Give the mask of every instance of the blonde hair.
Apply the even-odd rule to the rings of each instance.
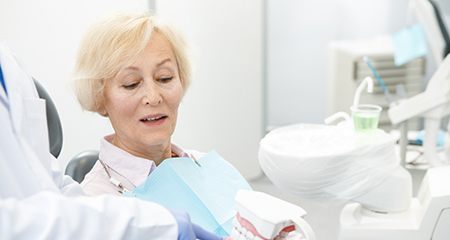
[[[119,70],[125,66],[131,64],[136,56],[144,50],[150,39],[152,32],[157,32],[163,36],[170,44],[174,53],[178,67],[179,74],[183,88],[186,91],[189,85],[191,72],[190,63],[187,56],[185,43],[181,35],[173,28],[167,25],[158,22],[156,18],[148,13],[143,13],[139,14],[122,14],[112,16],[92,26],[85,35],[81,43],[74,70],[74,78],[75,92],[82,109],[99,113],[103,107],[104,103],[104,90],[105,82],[115,77]]]

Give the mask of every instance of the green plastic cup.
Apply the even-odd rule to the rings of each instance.
[[[360,104],[362,105],[353,106],[349,109],[351,109],[354,126],[356,131],[361,132],[369,132],[374,130],[378,128],[379,119],[382,108],[380,106],[376,105],[364,104]]]

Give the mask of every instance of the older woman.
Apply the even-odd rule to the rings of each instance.
[[[175,30],[159,23],[151,16],[142,13],[141,15],[118,15],[108,19],[92,27],[82,42],[75,69],[75,81],[77,97],[83,109],[95,112],[109,118],[115,133],[105,137],[101,141],[99,159],[82,183],[86,193],[91,195],[104,194],[120,195],[123,191],[132,190],[143,182],[157,165],[165,159],[176,156],[198,158],[203,154],[196,152],[187,152],[171,143],[171,136],[175,129],[179,104],[189,84],[190,68],[183,40]]]

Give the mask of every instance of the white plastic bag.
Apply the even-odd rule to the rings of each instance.
[[[347,200],[363,195],[382,182],[399,164],[399,159],[396,154],[394,139],[383,131],[378,129],[368,134],[359,134],[354,131],[350,124],[341,124],[337,126],[302,124],[298,124],[275,129],[265,136],[260,142],[259,159],[261,168],[272,182],[279,187],[302,197],[318,199],[328,199],[333,198]]]

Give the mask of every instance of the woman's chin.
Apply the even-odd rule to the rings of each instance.
[[[148,146],[149,148],[160,147],[164,147],[169,144],[170,144],[170,137],[164,137],[156,138],[153,136],[152,138],[148,139],[146,139],[143,141],[144,145]]]

